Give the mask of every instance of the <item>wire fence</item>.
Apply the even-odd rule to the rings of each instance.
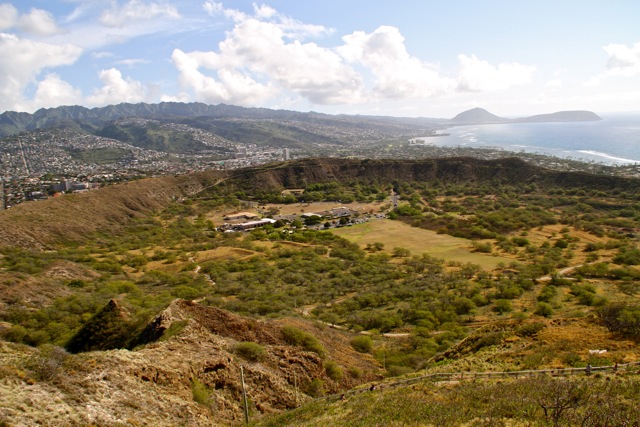
[[[596,372],[615,372],[624,370],[627,371],[637,366],[640,367],[640,362],[633,362],[629,363],[603,366],[590,366],[582,368],[566,368],[535,370],[508,371],[496,372],[492,371],[480,372],[464,372],[432,373],[396,381],[374,384],[368,388],[355,389],[342,393],[325,396],[315,400],[326,400],[337,399],[351,395],[377,390],[410,385],[428,380],[441,381],[457,381],[477,379],[506,378],[521,378],[544,375],[557,376],[589,375]]]

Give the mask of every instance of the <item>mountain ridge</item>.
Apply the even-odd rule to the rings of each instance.
[[[346,182],[355,180],[370,181],[382,180],[392,182],[439,179],[444,182],[506,182],[568,187],[607,191],[617,188],[630,191],[638,186],[638,179],[596,175],[579,172],[558,172],[530,164],[518,158],[505,158],[494,160],[482,160],[469,157],[452,157],[417,160],[372,160],[311,158],[290,162],[224,171],[211,171],[175,176],[150,178],[109,186],[83,194],[75,194],[34,203],[21,204],[0,213],[0,245],[11,245],[38,250],[46,250],[57,241],[80,242],[93,232],[104,230],[116,231],[134,219],[165,208],[173,201],[197,195],[206,196],[207,190],[224,181],[225,186],[258,190],[283,190],[287,188],[304,188],[309,184],[334,180]],[[75,224],[71,229],[67,224]]]
[[[290,110],[276,110],[259,107],[243,107],[225,104],[212,105],[196,102],[189,103],[171,102],[162,102],[157,104],[140,103],[136,104],[124,103],[102,107],[89,108],[81,106],[64,106],[40,109],[33,113],[7,111],[0,114],[0,137],[10,136],[23,132],[55,127],[78,127],[86,129],[99,128],[110,122],[126,117],[159,118],[175,118],[192,119],[200,117],[213,117],[223,119],[268,120],[331,124],[339,123],[343,125],[358,126],[391,125],[409,128],[443,125],[486,124],[491,123],[580,121],[601,119],[595,113],[583,110],[567,111],[538,115],[516,119],[508,119],[497,116],[482,108],[475,108],[462,112],[451,119],[397,117],[360,115],[333,115],[314,112],[301,112]]]

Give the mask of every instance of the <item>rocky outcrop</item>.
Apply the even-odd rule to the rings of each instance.
[[[310,394],[338,392],[378,378],[378,365],[370,356],[357,353],[350,347],[348,336],[337,330],[315,326],[302,320],[261,321],[236,315],[213,307],[206,307],[190,301],[176,300],[149,324],[147,337],[155,340],[137,347],[135,351],[124,350],[94,351],[71,355],[59,351],[53,355],[44,351],[0,342],[0,370],[3,380],[0,384],[0,421],[11,421],[10,425],[21,426],[35,425],[47,422],[52,425],[123,425],[185,426],[241,424],[243,419],[241,367],[244,373],[252,420],[262,415],[295,407],[312,398]],[[285,343],[281,331],[284,325],[292,325],[316,336],[328,351],[324,360],[316,354]],[[236,344],[250,340],[265,349],[264,357],[257,361],[247,360],[235,352]],[[324,365],[329,359],[338,363],[345,372],[337,382],[326,375]],[[105,312],[120,313],[119,304],[114,301],[105,308]],[[363,374],[357,378],[347,373],[349,368],[355,368]],[[15,366],[30,366],[22,372]],[[46,377],[37,373],[46,369]]]

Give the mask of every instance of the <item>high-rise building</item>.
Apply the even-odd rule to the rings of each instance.
[[[286,161],[290,160],[290,153],[288,148],[284,148],[283,151],[283,160]]]

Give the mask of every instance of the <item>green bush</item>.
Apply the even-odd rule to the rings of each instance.
[[[324,393],[324,382],[318,378],[314,378],[308,383],[304,389],[307,394],[313,397],[319,397],[323,395]]]
[[[545,302],[539,302],[536,307],[535,314],[545,317],[549,317],[553,315],[554,311],[551,305]]]
[[[625,303],[612,303],[603,305],[599,310],[598,313],[603,323],[610,331],[619,333],[625,336],[636,339],[640,339],[640,306],[633,305]]]
[[[327,361],[325,364],[325,371],[328,377],[333,380],[335,381],[339,381],[342,379],[343,375],[343,371],[342,369],[336,362],[332,361]]]
[[[267,352],[260,344],[253,342],[240,342],[235,344],[233,348],[233,352],[239,356],[249,361],[256,362],[263,360],[267,356]]]
[[[363,375],[363,371],[360,369],[354,366],[352,366],[347,369],[348,374],[352,377],[356,379],[358,379],[362,377]]]
[[[204,384],[196,378],[192,378],[191,385],[192,397],[195,402],[204,405],[210,404],[211,400],[211,390]]]
[[[312,335],[293,326],[284,326],[282,330],[283,339],[289,344],[299,346],[305,349],[305,350],[313,352],[317,354],[321,357],[325,357],[326,351],[322,345],[315,336]]]
[[[371,353],[373,347],[373,343],[372,339],[368,336],[358,336],[352,339],[350,343],[353,348],[357,351],[361,353]]]
[[[633,265],[640,265],[640,249],[636,248],[628,249],[630,248],[620,249],[620,253],[616,255],[613,260],[616,264]]]
[[[494,304],[493,311],[502,314],[513,311],[512,305],[510,301],[506,299],[497,299]]]

